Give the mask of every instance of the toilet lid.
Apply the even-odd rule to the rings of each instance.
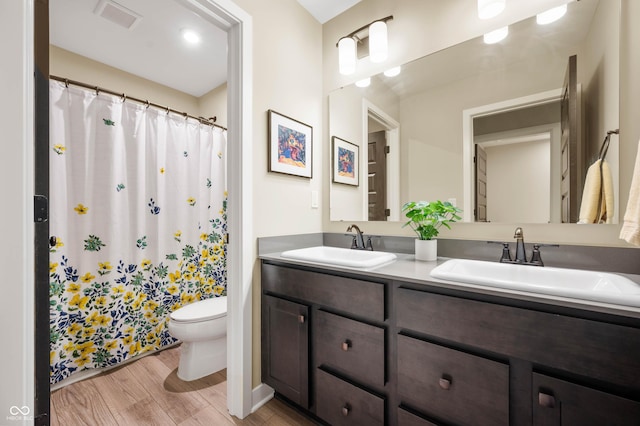
[[[195,322],[207,320],[225,316],[227,311],[227,296],[221,296],[195,302],[180,308],[170,314],[171,320],[178,322]]]

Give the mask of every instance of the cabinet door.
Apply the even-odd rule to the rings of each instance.
[[[600,391],[543,375],[533,373],[533,425],[557,425],[568,426],[599,425],[640,425],[640,403]]]
[[[263,299],[262,314],[262,381],[271,386],[279,393],[304,408],[309,408],[309,358],[308,354],[309,348],[309,310],[307,306],[270,296],[264,295]]]

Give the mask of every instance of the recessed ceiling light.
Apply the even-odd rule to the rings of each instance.
[[[394,67],[385,71],[384,70],[384,75],[388,77],[393,77],[399,75],[401,71],[401,67],[399,66],[395,67]]]
[[[370,78],[366,78],[356,82],[355,85],[362,88],[370,86],[371,80]]]
[[[201,40],[200,36],[194,31],[189,29],[183,29],[180,31],[182,36],[188,43],[193,44],[198,44]]]
[[[483,36],[485,44],[492,44],[497,43],[505,38],[508,34],[508,26],[506,26],[490,32],[483,35],[485,36]]]
[[[566,14],[567,10],[567,6],[565,3],[564,5],[557,7],[551,9],[541,13],[536,16],[536,20],[537,24],[541,25],[545,25],[554,22],[559,19]]]

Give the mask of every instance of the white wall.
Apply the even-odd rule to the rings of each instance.
[[[198,99],[199,111],[200,116],[207,118],[214,116],[216,117],[216,124],[227,127],[227,85],[226,83],[213,89],[209,92],[205,94]]]
[[[322,127],[322,26],[295,0],[271,0],[267,1],[237,0],[234,1],[253,17],[253,65],[254,149],[253,192],[254,220],[253,227],[255,237],[322,232],[322,210],[327,208],[322,202],[317,210],[311,207],[311,191],[322,191],[322,182],[328,177],[321,165],[328,142]],[[309,125],[313,127],[313,179],[308,179],[267,172],[267,109],[272,109]],[[253,380],[254,386],[260,383],[260,281],[259,264],[256,258],[254,271],[253,350]]]
[[[33,264],[34,249],[33,194],[33,91],[33,18],[32,13],[33,1],[17,0],[3,0],[0,4],[0,54],[3,64],[0,68],[0,79],[3,83],[3,99],[0,103],[0,120],[2,155],[0,159],[0,179],[2,183],[2,219],[0,223],[0,233],[4,242],[0,249],[0,266],[2,273],[0,307],[0,319],[4,327],[2,333],[3,346],[2,351],[0,398],[0,424],[23,422],[6,420],[11,406],[34,408],[33,402],[34,392],[33,379],[34,357],[33,340],[34,332],[33,315],[34,285]]]
[[[485,148],[487,159],[487,219],[491,222],[509,222],[509,218],[518,217],[524,223],[547,223],[550,219],[550,166],[551,162],[550,149],[550,140],[532,142],[490,146]]]

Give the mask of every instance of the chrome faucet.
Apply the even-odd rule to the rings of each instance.
[[[527,263],[526,254],[523,236],[523,231],[521,227],[517,227],[514,234],[514,238],[516,239],[516,246],[515,263]]]
[[[365,243],[363,233],[357,225],[353,224],[347,228],[347,232],[351,232],[355,231],[357,233],[353,237],[352,244],[351,248],[361,250],[373,250],[370,236],[366,245]]]

